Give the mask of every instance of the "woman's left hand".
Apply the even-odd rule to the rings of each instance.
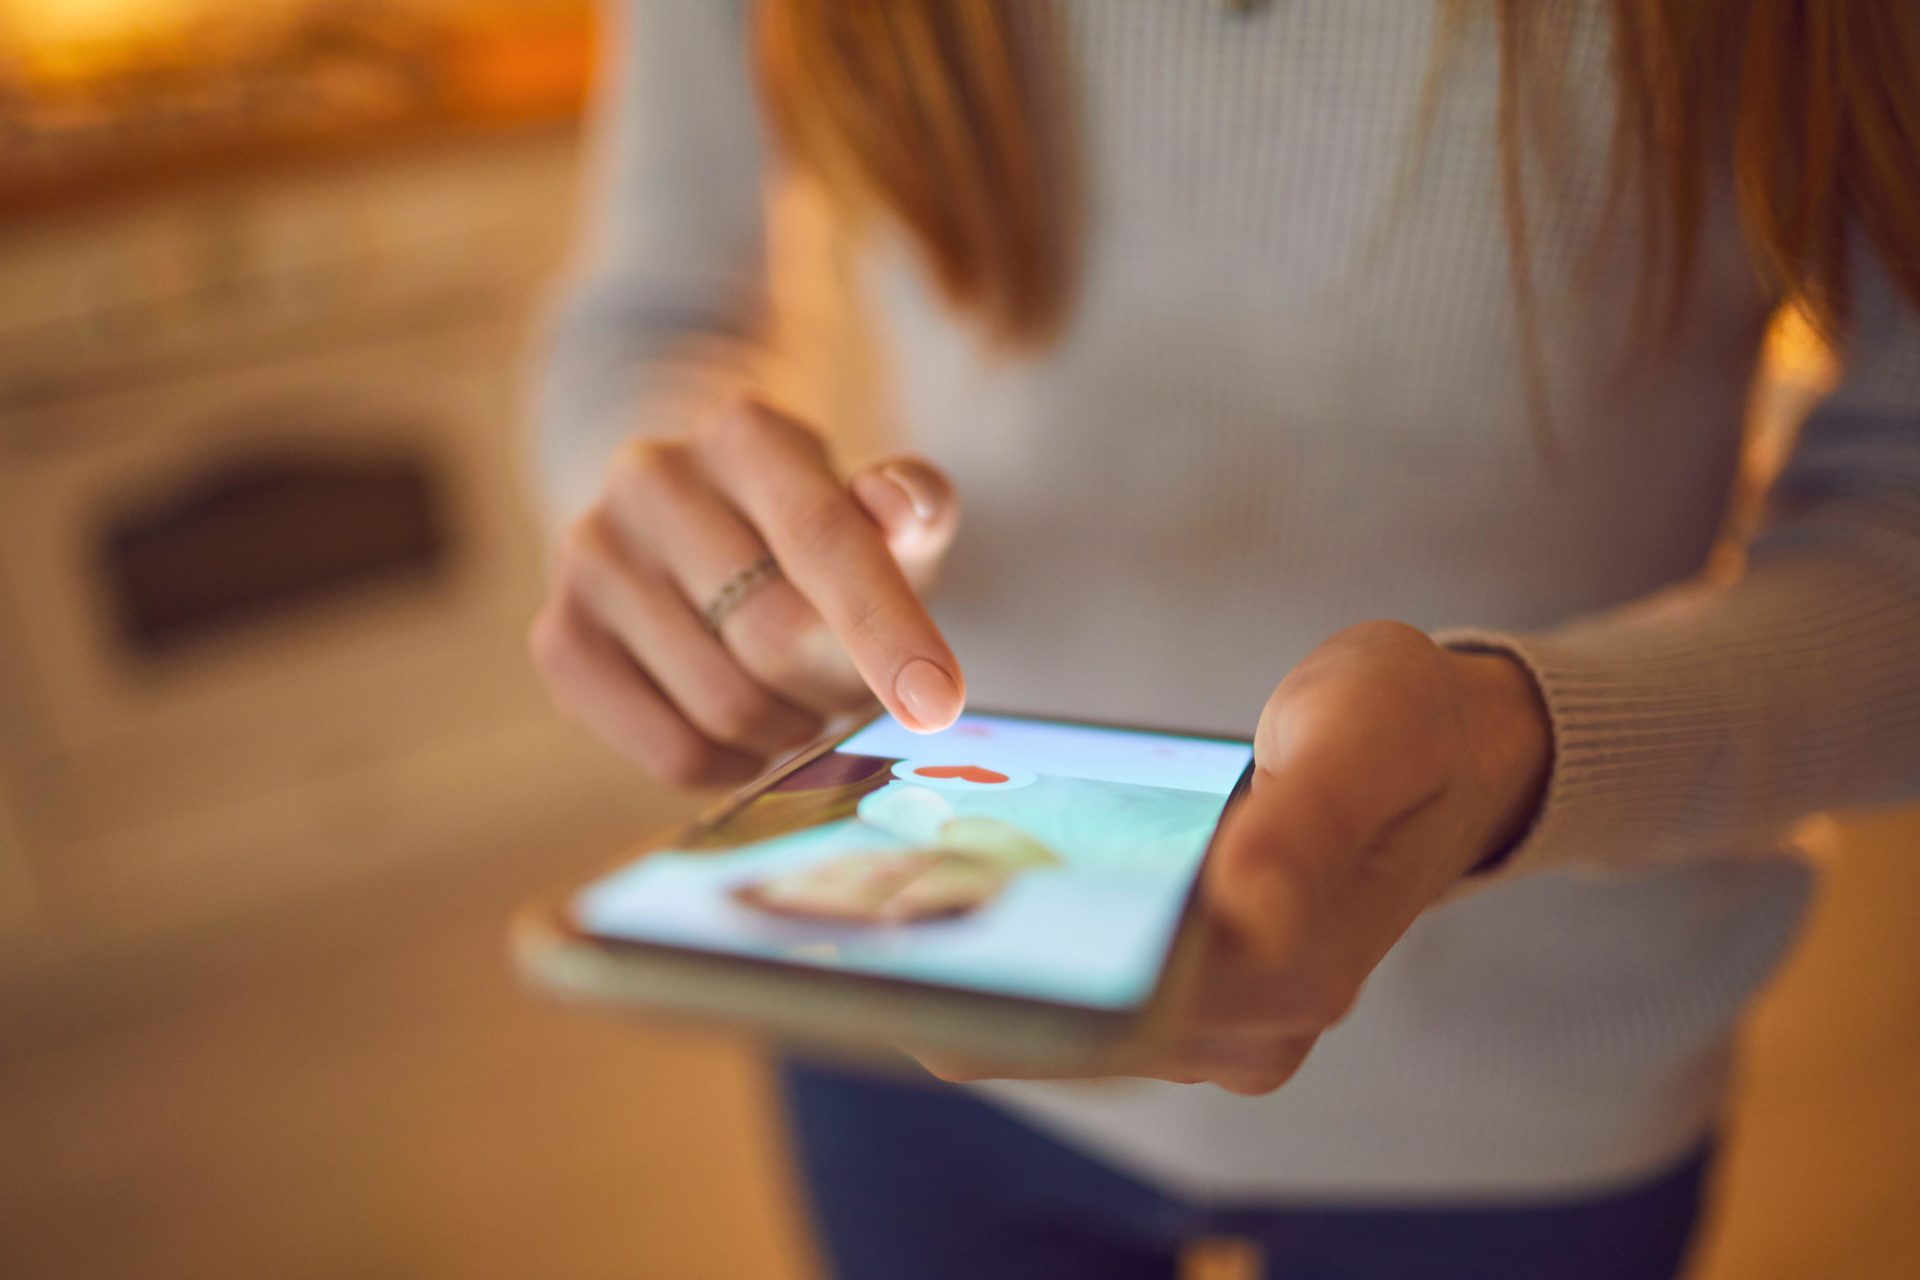
[[[1217,1085],[1242,1095],[1271,1093],[1295,1074],[1319,1036],[1349,1011],[1369,974],[1422,911],[1523,832],[1540,800],[1552,753],[1549,723],[1532,676],[1506,656],[1445,650],[1413,627],[1369,622],[1346,629],[1322,644],[1281,682],[1260,717],[1252,787],[1227,818],[1203,875],[1198,953],[1161,1027],[1137,1061],[1119,1064],[1115,1073]],[[1024,1075],[924,1056],[926,1067],[948,1080]]]

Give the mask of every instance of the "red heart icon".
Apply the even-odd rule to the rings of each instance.
[[[957,779],[984,785],[1004,784],[1010,780],[1007,775],[974,765],[945,765],[917,767],[913,772],[918,776],[939,779]]]

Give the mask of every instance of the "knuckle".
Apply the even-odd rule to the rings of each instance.
[[[584,728],[589,728],[589,705],[570,663],[563,658],[543,673],[551,702],[562,718]],[[595,732],[596,737],[604,736]]]
[[[690,731],[682,730],[662,730],[649,735],[643,741],[645,753],[642,763],[647,770],[665,782],[677,786],[698,786],[710,779],[714,772],[715,754],[713,747]]]
[[[528,628],[526,639],[528,654],[536,670],[549,677],[562,668],[571,650],[571,638],[558,609],[548,605],[537,613]]]
[[[845,493],[837,489],[823,488],[816,492],[808,492],[789,500],[782,514],[782,522],[797,553],[803,557],[832,554],[857,527],[854,522],[864,520]]]
[[[673,787],[692,787],[700,785],[701,775],[700,767],[689,758],[675,752],[663,752],[644,762],[647,771],[661,781]]]
[[[575,584],[592,578],[600,572],[608,554],[607,538],[602,518],[596,509],[577,518],[567,525],[556,545],[554,557],[554,575],[562,584]]]
[[[629,441],[618,450],[609,464],[606,485],[610,493],[644,498],[680,481],[684,473],[684,447],[679,441],[644,437]]]
[[[1434,645],[1426,633],[1409,624],[1390,620],[1373,619],[1349,625],[1335,634],[1333,640],[1343,643],[1391,652],[1397,651],[1418,652],[1432,649]]]
[[[729,412],[717,413],[704,420],[699,430],[701,443],[720,457],[735,460],[754,456],[785,441],[795,429],[791,421],[749,401]]]
[[[770,699],[741,680],[722,682],[706,696],[702,726],[723,742],[736,745],[748,744],[758,739],[774,717],[775,709]]]
[[[882,599],[878,595],[861,594],[853,597],[845,606],[841,622],[843,636],[857,645],[882,633],[890,616]]]
[[[819,433],[794,416],[760,401],[750,401],[746,406],[744,415],[762,434],[762,439],[776,441],[784,445],[797,448],[816,458],[825,458],[825,443]]]

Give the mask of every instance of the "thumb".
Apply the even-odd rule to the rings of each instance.
[[[1286,781],[1257,771],[1250,789],[1227,815],[1206,863],[1202,893],[1218,923],[1224,925],[1237,951],[1270,960],[1291,953],[1309,923],[1310,907],[1317,888],[1316,865],[1322,852],[1302,829],[1301,815],[1288,800],[1303,799]]]
[[[940,469],[922,458],[904,457],[877,462],[855,473],[847,484],[854,498],[880,528],[891,551],[917,588],[924,589],[956,534],[961,510],[951,483]]]

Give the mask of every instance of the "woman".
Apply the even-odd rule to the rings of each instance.
[[[1669,1276],[1691,1230],[1739,1011],[1791,940],[1809,887],[1785,833],[1807,811],[1911,795],[1920,774],[1920,38],[1912,3],[1471,0],[1050,0],[646,0],[624,24],[598,253],[560,324],[543,405],[547,474],[570,523],[532,646],[559,703],[640,764],[683,783],[734,780],[868,689],[909,725],[947,724],[971,683],[989,705],[1218,730],[1258,728],[1258,781],[1224,833],[1204,887],[1213,949],[1175,1036],[1124,1084],[1002,1084],[951,1095],[797,1069],[787,1078],[796,1134],[830,1255],[846,1276],[1167,1275],[1183,1238],[1224,1232],[1260,1240],[1277,1275]],[[820,181],[860,229],[907,458],[841,477],[813,425],[744,399],[711,352],[752,341],[764,292],[760,179],[782,165]],[[1704,575],[1736,471],[1746,397],[1769,316],[1791,301],[1844,342],[1847,376],[1807,426],[1737,581]],[[916,595],[944,559],[931,614]]]

